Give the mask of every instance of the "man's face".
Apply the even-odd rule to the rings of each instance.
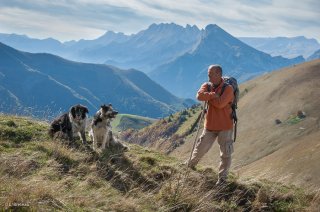
[[[218,85],[221,81],[221,75],[219,70],[213,68],[208,70],[208,75],[209,81],[215,85]]]

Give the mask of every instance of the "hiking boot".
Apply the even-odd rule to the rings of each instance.
[[[219,178],[215,185],[217,186],[221,186],[226,185],[227,182],[226,179],[222,178]]]
[[[182,163],[182,165],[187,167],[193,170],[196,170],[195,165],[192,165],[187,162],[189,161],[186,161]]]
[[[195,171],[196,169],[197,168],[193,165],[188,165],[188,169],[189,168]]]

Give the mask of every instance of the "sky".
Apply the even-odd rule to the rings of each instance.
[[[235,37],[272,37],[283,36],[287,37],[302,36],[317,39],[320,43],[320,0],[304,0],[300,1],[284,0],[163,0],[40,0],[0,0],[0,33],[7,33],[24,34],[34,38],[46,38],[51,37],[63,41],[85,39],[94,39],[102,35],[107,31],[122,32],[128,35],[136,33],[147,28],[153,23],[175,23],[182,26],[195,25],[201,29],[210,24],[216,24]]]

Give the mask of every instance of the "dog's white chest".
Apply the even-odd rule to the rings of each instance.
[[[76,122],[72,122],[72,125],[73,133],[75,133],[83,131],[84,128],[85,130],[85,120],[83,121],[79,122],[81,123]]]
[[[105,135],[106,135],[109,130],[111,130],[111,126],[105,121],[101,121],[103,122],[96,123],[98,124],[94,126],[93,129],[96,134],[100,136]]]

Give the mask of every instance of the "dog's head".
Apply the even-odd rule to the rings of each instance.
[[[89,113],[88,108],[82,105],[78,104],[79,105],[75,105],[70,108],[70,112],[72,116],[75,120],[82,120],[86,118],[86,114]]]
[[[113,110],[112,106],[111,104],[107,105],[103,104],[105,105],[101,105],[101,116],[104,118],[110,119],[115,118],[118,113],[117,111]]]

